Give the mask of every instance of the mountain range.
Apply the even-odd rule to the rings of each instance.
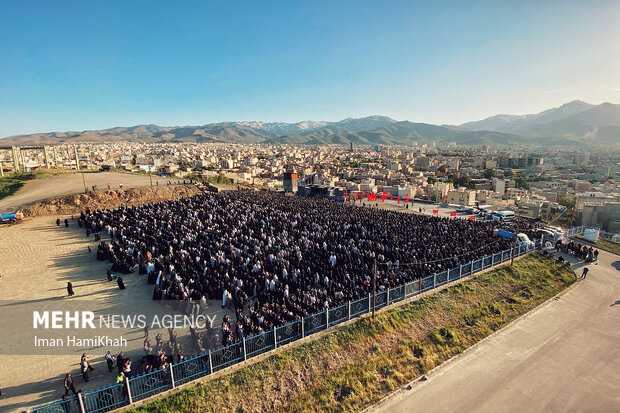
[[[166,127],[153,124],[76,132],[55,132],[13,136],[0,140],[0,145],[46,144],[80,142],[102,142],[125,141],[154,142],[209,142],[262,143],[301,145],[314,145],[331,144],[348,145],[352,142],[357,145],[410,145],[414,142],[423,143],[437,142],[442,143],[454,142],[463,145],[502,144],[511,145],[589,145],[594,143],[620,145],[620,105],[608,103],[593,105],[577,100],[536,114],[520,115],[499,114],[482,120],[465,123],[461,125],[437,125],[396,120],[383,116],[372,116],[361,118],[348,118],[337,122],[315,121],[305,121],[294,123],[276,122],[268,123],[247,121],[213,123],[200,126]]]

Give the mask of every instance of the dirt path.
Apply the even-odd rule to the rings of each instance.
[[[23,223],[0,228],[0,288],[2,299],[0,306],[9,305],[6,300],[15,300],[32,303],[42,307],[50,303],[66,303],[68,310],[78,300],[116,309],[119,314],[139,304],[144,314],[152,314],[161,310],[161,306],[151,300],[153,286],[147,284],[145,277],[136,273],[123,275],[127,289],[122,291],[118,289],[116,283],[106,281],[106,271],[111,264],[95,260],[96,246],[93,237],[87,238],[73,220],[70,228],[56,227],[55,217],[26,218]],[[108,373],[103,358],[105,351],[77,348],[71,352],[63,350],[64,355],[0,355],[0,386],[2,393],[0,400],[0,412],[22,411],[26,408],[60,399],[63,393],[63,377],[66,372],[71,372],[75,379],[76,387],[85,390],[112,383],[116,377],[115,373]],[[143,330],[127,328],[118,331],[128,339],[132,359],[142,357]],[[89,383],[83,383],[79,370],[80,355],[86,351],[91,356],[95,367]],[[217,316],[215,326],[223,315],[220,303],[210,302],[210,314]],[[76,295],[72,298],[66,298],[66,281],[72,281]],[[3,337],[3,340],[19,340],[19,337]],[[167,331],[162,330],[165,340],[168,336]],[[154,337],[158,330],[153,330],[150,335]],[[87,249],[88,244],[93,249],[91,254]]]
[[[0,200],[0,213],[11,212],[17,209],[36,202],[65,195],[80,193],[84,193],[84,181],[88,189],[91,190],[93,185],[97,185],[99,189],[107,189],[108,182],[112,189],[119,189],[119,184],[123,182],[123,188],[130,188],[150,186],[150,181],[149,176],[135,174],[115,172],[89,172],[84,174],[84,180],[81,173],[59,175],[55,177],[29,181],[14,195]],[[166,185],[169,179],[160,177],[152,176],[153,186],[159,181],[159,185]]]

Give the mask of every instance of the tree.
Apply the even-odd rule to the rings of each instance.
[[[195,181],[199,181],[200,180],[200,176],[198,174],[194,173],[190,173],[186,175],[185,174],[184,178],[187,179],[191,182]]]
[[[519,176],[518,176],[515,181],[515,183],[516,187],[529,190],[530,188],[530,184],[525,177]]]
[[[464,175],[454,179],[454,183],[455,187],[469,187],[472,182],[471,177],[468,175]],[[475,183],[474,186],[475,188]]]
[[[494,169],[485,169],[484,173],[484,177],[488,179],[492,178],[497,176],[497,171]]]
[[[428,176],[427,181],[429,185],[433,185],[436,181],[436,178],[433,176]]]
[[[559,204],[568,208],[574,208],[575,204],[575,199],[570,197],[561,197],[558,202]]]
[[[229,185],[233,183],[232,182],[228,177],[223,174],[220,174],[216,177],[212,177],[208,178],[208,182],[212,183],[225,184]]]

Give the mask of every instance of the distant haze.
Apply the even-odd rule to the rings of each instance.
[[[410,145],[414,143],[451,142],[464,145],[507,144],[577,145],[606,144],[618,145],[620,141],[620,105],[608,103],[594,105],[579,101],[573,101],[556,108],[551,108],[537,114],[523,115],[500,114],[478,121],[467,122],[461,125],[438,125],[400,121],[384,116],[377,115],[361,118],[347,118],[337,122],[311,120],[294,123],[281,122],[233,121],[181,127],[142,125],[76,132],[54,132],[15,136],[0,140],[2,144],[47,144],[77,142],[135,141],[140,142],[208,142],[263,143],[299,145],[321,145],[326,144],[349,145]]]

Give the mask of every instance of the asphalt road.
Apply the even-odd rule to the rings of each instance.
[[[403,390],[373,410],[392,412],[600,412],[620,412],[620,256],[601,251],[599,264],[588,266],[590,270],[586,279],[580,281],[567,292],[552,300],[498,333],[486,339],[470,350],[428,375],[428,380],[414,384],[411,390]],[[576,270],[580,275],[584,264],[575,264]]]

